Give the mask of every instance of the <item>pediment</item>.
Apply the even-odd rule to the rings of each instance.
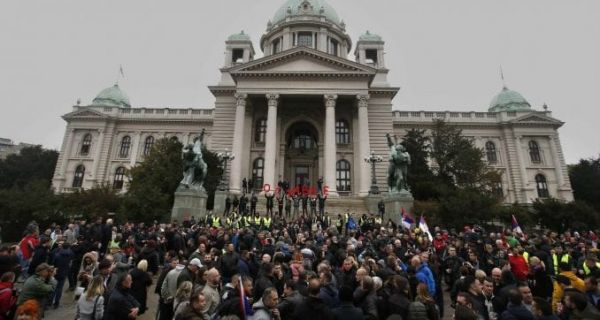
[[[76,118],[81,119],[100,119],[109,118],[109,116],[98,111],[88,108],[81,108],[81,109],[74,111],[64,115],[63,118],[66,119],[72,119]]]
[[[538,124],[555,125],[561,126],[564,123],[554,118],[548,116],[544,114],[535,113],[533,114],[527,114],[520,117],[511,121],[512,123],[519,124]]]
[[[345,59],[334,56],[312,49],[304,47],[296,47],[278,54],[266,57],[230,68],[229,71],[233,76],[240,75],[249,75],[258,76],[262,75],[285,74],[293,75],[302,74],[330,74],[334,75],[375,76],[376,69]]]

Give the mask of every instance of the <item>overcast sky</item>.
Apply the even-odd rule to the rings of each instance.
[[[0,7],[0,137],[60,149],[66,123],[59,116],[69,112],[79,97],[84,105],[90,103],[97,93],[115,82],[120,64],[124,67],[125,78],[119,82],[129,96],[134,107],[212,107],[215,101],[206,87],[217,83],[224,58],[224,41],[228,35],[243,30],[252,37],[258,57],[262,56],[258,43],[267,23],[285,0],[96,1],[66,0],[40,1],[2,0]],[[486,111],[490,100],[502,87],[498,68],[502,65],[508,87],[521,93],[538,110],[546,102],[555,117],[567,123],[559,130],[567,163],[600,154],[600,1],[550,1],[498,1],[476,0],[468,1],[328,0],[347,25],[348,33],[356,44],[357,37],[367,30],[382,36],[386,42],[386,59],[391,84],[402,88],[394,101],[394,108],[405,110],[449,110]]]

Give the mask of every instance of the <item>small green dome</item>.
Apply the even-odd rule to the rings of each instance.
[[[245,34],[243,30],[239,33],[231,35],[228,37],[228,41],[251,41],[250,37],[246,34]]]
[[[505,87],[503,87],[502,91],[495,96],[490,103],[489,110],[487,110],[491,112],[508,111],[515,111],[530,110],[531,106],[520,93],[509,89]]]
[[[336,12],[325,0],[287,0],[277,11],[271,21],[275,24],[285,20],[288,13],[288,8],[291,12],[291,15],[301,15],[302,13],[299,9],[302,3],[306,1],[314,8],[312,14],[325,16],[326,19],[336,24],[340,24],[340,20]]]
[[[364,41],[379,42],[383,41],[382,37],[376,34],[370,33],[371,32],[367,30],[366,33],[365,33],[359,37],[359,41]]]
[[[121,88],[116,84],[112,86],[101,91],[93,100],[92,105],[97,106],[106,106],[117,107],[130,108],[131,106],[129,98],[125,92],[121,90]]]

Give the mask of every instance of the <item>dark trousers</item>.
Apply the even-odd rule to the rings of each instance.
[[[62,277],[58,278],[57,276],[56,281],[57,279],[57,285],[52,298],[51,299],[52,304],[55,306],[59,306],[60,300],[62,296],[63,290],[64,285],[67,280],[67,277]]]
[[[167,303],[163,302],[161,298],[161,300],[159,303],[159,315],[158,320],[172,320],[174,316],[173,306],[173,302]]]

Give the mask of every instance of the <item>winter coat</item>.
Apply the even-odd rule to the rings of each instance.
[[[76,319],[80,320],[100,320],[103,318],[104,308],[104,296],[100,295],[94,297],[90,300],[87,300],[85,294],[80,296],[80,297],[77,303]],[[92,314],[94,311],[94,305],[96,310],[94,319],[92,319]]]
[[[144,247],[140,253],[138,258],[138,262],[143,259],[147,260],[148,264],[148,268],[147,270],[153,274],[157,274],[159,267],[160,254],[158,252],[155,248],[145,247]]]
[[[304,298],[298,291],[294,291],[291,295],[283,298],[277,307],[280,313],[282,319],[286,319],[290,318],[293,314],[295,309],[301,304]]]
[[[259,300],[259,301],[253,304],[253,306],[254,314],[246,318],[249,320],[270,320],[274,319],[271,311],[265,307],[265,306],[262,299]]]
[[[177,320],[209,320],[210,318],[209,316],[200,312],[197,312],[192,306],[188,304],[174,319]]]
[[[239,256],[234,252],[232,253],[227,253],[223,255],[222,256],[220,262],[221,266],[222,276],[226,278],[229,278],[235,274],[238,273],[238,266]]]
[[[132,296],[128,290],[121,288],[116,288],[111,294],[107,305],[104,312],[103,319],[106,320],[129,320],[129,314],[133,308],[139,308],[140,306],[136,299]]]
[[[430,296],[434,297],[436,293],[436,289],[434,276],[429,267],[426,263],[423,263],[417,268],[415,276],[418,282],[421,282],[427,284],[428,290]]]
[[[531,291],[533,296],[541,297],[542,298],[547,299],[552,297],[553,289],[553,283],[552,279],[546,270],[542,268],[543,269],[535,270],[530,276],[532,280]]]
[[[147,292],[148,288],[152,283],[152,279],[148,273],[136,268],[131,270],[130,274],[132,278],[131,295],[137,300],[140,305],[140,310],[139,314],[142,314],[146,311],[147,307],[146,303],[147,299]]]
[[[300,320],[334,320],[335,318],[333,313],[321,299],[315,297],[309,296],[297,307],[293,316],[293,317],[289,319]]]
[[[322,299],[325,304],[330,308],[335,308],[339,306],[340,300],[339,302],[338,292],[337,288],[332,284],[334,283],[327,283],[321,287],[319,295],[319,298]]]
[[[46,263],[48,259],[48,248],[42,245],[38,245],[33,251],[33,255],[29,266],[28,273],[31,274],[35,274],[35,268],[42,263]]]
[[[17,298],[13,294],[13,282],[0,282],[0,320],[4,320],[8,319],[4,317],[11,309],[16,302]]]
[[[74,254],[70,248],[65,249],[58,249],[54,254],[54,265],[57,269],[55,276],[58,279],[63,279],[67,277],[70,269],[70,264],[74,257]]]
[[[167,303],[172,302],[177,291],[178,287],[178,279],[182,271],[185,267],[181,265],[175,266],[175,268],[168,272],[161,287],[160,295],[163,300]]]
[[[523,305],[513,305],[509,303],[508,307],[507,308],[501,315],[500,319],[503,320],[535,320],[535,318],[531,312]]]
[[[580,292],[585,292],[585,284],[583,280],[579,278],[571,271],[563,271],[559,274],[565,276],[570,279],[572,287],[577,290]],[[555,281],[553,286],[552,303],[552,307],[554,312],[556,312],[558,302],[560,302],[564,295],[564,291],[561,286]]]
[[[600,320],[600,313],[589,301],[585,309],[581,311],[577,310],[574,310],[571,315],[570,320]]]
[[[336,320],[363,320],[364,318],[363,314],[361,309],[356,307],[350,302],[342,302],[339,307],[332,310],[332,312]]]
[[[33,275],[26,280],[24,284],[21,292],[18,298],[17,304],[20,305],[26,301],[30,299],[34,299],[38,301],[42,307],[44,306],[46,301],[51,293],[55,291],[57,285],[57,281],[52,277],[47,281],[37,275]]]

